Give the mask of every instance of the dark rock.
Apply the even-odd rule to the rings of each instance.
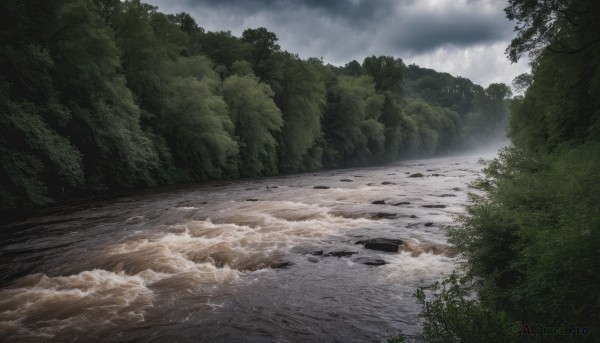
[[[317,263],[320,261],[316,258],[314,257],[310,257],[309,256],[308,261],[313,263]]]
[[[372,258],[368,257],[358,257],[353,260],[353,262],[368,265],[375,266],[379,266],[387,264],[387,262],[381,259]]]
[[[421,173],[412,173],[414,174],[410,174],[409,177],[413,178],[417,177],[421,177],[425,176]]]
[[[436,171],[436,169],[428,169],[425,171],[429,172]]]
[[[383,200],[376,200],[378,201],[374,201],[370,204],[381,205],[385,204],[385,201]]]
[[[424,224],[424,226],[429,227],[433,225],[435,223],[431,222],[428,222]]]
[[[454,194],[443,194],[439,195],[439,197],[456,197],[456,195]]]
[[[349,179],[342,179],[339,181],[344,182],[353,182],[353,180]]]
[[[455,191],[461,191],[462,189],[458,187],[456,187],[451,190]]]
[[[395,173],[390,173],[386,175],[389,175],[387,176],[398,175]]]
[[[446,208],[446,205],[436,204],[432,205],[424,205],[421,207],[428,208]]]
[[[259,200],[257,199],[246,199],[246,201],[251,202],[255,202]]]
[[[444,176],[442,174],[430,174],[435,177]]]
[[[342,250],[343,251],[335,251],[326,253],[322,256],[328,257],[332,257],[331,256],[340,258],[341,257],[346,257],[351,256],[358,253],[358,252]]]
[[[317,189],[330,189],[330,187],[328,186],[315,186],[312,188]]]
[[[398,214],[392,213],[383,212],[379,212],[371,216],[371,219],[389,219],[396,218]]]
[[[276,189],[279,187],[277,186],[266,186],[267,189]]]
[[[317,251],[311,252],[311,255],[318,256],[319,256],[323,255],[323,250],[319,250]]]
[[[364,176],[358,175],[354,175],[354,177],[362,177]]]
[[[276,269],[277,268],[284,268],[289,266],[293,264],[289,261],[283,260],[275,260],[270,263],[269,267],[272,268]]]
[[[256,187],[251,187],[249,188],[244,189],[246,190],[257,190],[260,188]]]
[[[396,185],[396,183],[392,182],[384,181],[386,182],[383,182],[380,184],[385,185]]]
[[[394,206],[408,205],[412,204],[409,202],[400,202],[398,203],[392,205]]]
[[[411,215],[410,218],[417,218],[417,216],[415,215]]]
[[[357,241],[356,244],[363,244],[366,249],[383,251],[390,252],[397,252],[399,247],[402,243],[402,240],[382,238],[376,238],[372,239]]]

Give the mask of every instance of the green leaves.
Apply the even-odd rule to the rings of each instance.
[[[235,166],[231,166],[230,159],[235,157],[238,152],[238,148],[232,137],[233,126],[227,112],[227,106],[221,97],[211,94],[210,88],[205,81],[190,77],[183,78],[179,77],[173,79],[170,84],[167,103],[160,117],[161,127],[174,153],[177,162],[183,167],[189,168],[194,176],[199,179],[220,178],[228,176],[235,173]]]
[[[401,92],[401,83],[405,67],[404,62],[400,59],[396,59],[391,56],[372,56],[364,59],[362,66],[366,73],[374,78],[376,89],[380,91],[392,91]]]
[[[277,143],[272,134],[281,129],[283,122],[282,115],[272,99],[274,93],[267,84],[259,83],[257,78],[251,75],[242,76],[234,75],[224,81],[222,87],[223,96],[228,106],[230,117],[235,127],[235,133],[240,149],[240,175],[247,176],[269,175],[277,173],[277,154],[276,149]]]

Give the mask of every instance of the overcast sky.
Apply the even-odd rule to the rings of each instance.
[[[238,37],[247,28],[264,27],[277,34],[281,48],[298,54],[303,58],[314,57],[323,58],[324,62],[340,66],[354,59],[360,62],[366,57],[372,55],[391,55],[402,58],[407,65],[414,63],[420,66],[468,78],[484,86],[494,82],[503,82],[509,85],[514,77],[529,70],[526,59],[512,65],[503,54],[513,35],[514,24],[505,18],[503,9],[507,1],[497,0],[237,0],[145,0],[151,4],[158,6],[161,12],[167,13],[188,12],[195,18],[198,25],[209,31],[229,30]]]

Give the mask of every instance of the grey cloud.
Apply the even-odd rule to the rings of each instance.
[[[354,45],[358,51],[366,46],[379,50],[392,50],[404,53],[416,54],[432,50],[445,45],[465,46],[508,39],[512,33],[512,25],[506,20],[497,0],[466,0],[466,6],[456,7],[459,0],[442,2],[431,12],[419,7],[425,2],[413,0],[247,0],[243,1],[229,0],[185,0],[176,2],[164,0],[149,0],[168,12],[170,7],[186,8],[197,18],[199,26],[204,26],[205,22],[215,18],[206,18],[206,13],[223,18],[228,18],[227,23],[232,24],[231,18],[241,18],[235,24],[239,25],[251,23],[255,26],[265,26],[280,37],[293,35],[298,42],[317,38],[329,41],[332,46],[339,45],[339,40],[343,39],[345,44]],[[241,31],[248,27],[218,27],[219,30]],[[351,39],[351,34],[359,32],[359,39]],[[314,55],[326,55],[326,52],[313,52]],[[343,29],[346,33],[341,37],[338,29]],[[260,21],[252,21],[252,17],[261,17]],[[489,7],[495,7],[495,11],[489,11]],[[356,50],[348,47],[344,51]],[[205,29],[214,30],[212,26]],[[360,34],[366,31],[369,35]]]
[[[228,0],[185,0],[183,1],[187,6],[194,7],[202,7],[219,8],[240,13],[251,14],[255,14],[261,12],[279,12],[294,11],[300,9],[309,10],[315,14],[341,20],[349,24],[367,25],[372,19],[383,17],[391,14],[394,4],[399,1],[389,0],[248,0],[244,1]],[[404,2],[411,2],[414,0],[401,0]]]
[[[385,32],[384,43],[390,44],[400,51],[413,54],[417,54],[432,50],[438,47],[447,45],[464,46],[470,46],[485,43],[492,43],[509,39],[512,34],[512,26],[500,15],[487,15],[477,16],[472,13],[447,13],[443,15],[428,15],[423,13],[407,15]]]

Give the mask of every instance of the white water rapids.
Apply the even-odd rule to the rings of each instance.
[[[430,285],[451,273],[458,258],[447,242],[446,231],[468,202],[469,185],[481,169],[477,156],[407,161],[377,167],[323,171],[305,174],[157,189],[118,198],[55,208],[53,212],[6,224],[1,232],[0,261],[0,341],[232,342],[338,342],[381,341],[402,331],[409,336],[419,333],[418,307],[412,295],[417,287]],[[371,238],[387,238],[403,240],[398,253],[370,250],[355,242]],[[363,264],[366,258],[385,260],[385,265],[375,266]],[[356,254],[340,257],[325,255],[342,251]],[[414,173],[422,173],[424,177],[408,177]]]

